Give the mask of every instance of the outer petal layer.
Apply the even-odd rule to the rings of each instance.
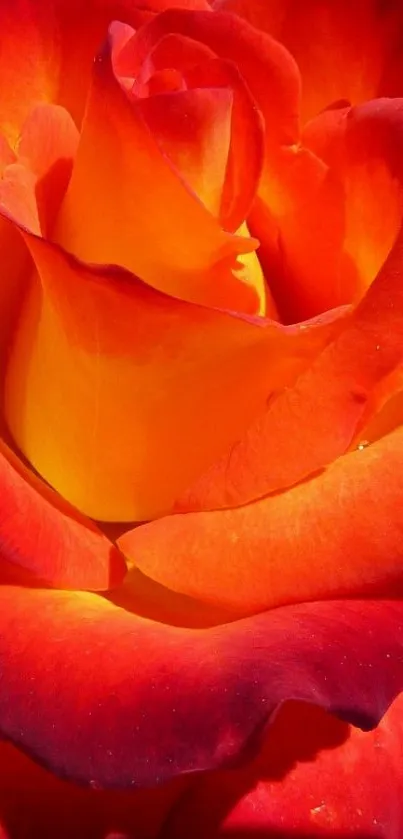
[[[403,676],[402,604],[390,602],[339,602],[296,606],[204,631],[179,629],[144,620],[111,605],[95,595],[10,588],[0,588],[0,662],[3,689],[0,696],[0,732],[57,773],[83,783],[103,787],[154,785],[182,773],[222,767],[254,749],[263,728],[282,701],[292,698],[316,703],[346,720],[365,729],[375,726],[401,688]]]
[[[291,703],[280,711],[267,737],[262,752],[256,760],[242,770],[217,773],[204,778],[183,796],[163,834],[163,839],[218,839],[224,837],[275,839],[293,837],[345,839],[400,839],[403,828],[403,780],[401,771],[403,754],[403,699],[400,695],[373,733],[364,733],[351,728],[313,707]]]
[[[234,611],[241,616],[286,603],[324,598],[388,592],[391,596],[401,591],[403,579],[402,561],[403,533],[399,499],[403,490],[403,427],[375,444],[349,454],[335,462],[328,470],[284,493],[232,510],[171,516],[124,534],[118,541],[121,548],[143,572],[172,589]]]

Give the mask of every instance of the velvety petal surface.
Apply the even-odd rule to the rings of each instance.
[[[269,404],[265,412],[238,443],[178,502],[177,509],[212,509],[246,503],[271,492],[284,489],[327,465],[347,450],[361,422],[374,409],[373,394],[380,382],[402,364],[403,352],[403,236],[401,232],[396,243],[366,295],[347,320],[342,331],[296,382],[293,388],[288,388]]]
[[[222,767],[256,750],[263,727],[285,699],[309,700],[364,730],[375,726],[401,688],[403,675],[402,605],[397,602],[341,602],[300,605],[203,631],[176,628],[143,619],[118,608],[98,596],[85,593],[27,590],[7,586],[0,588],[0,664],[3,688],[0,699],[0,729],[4,736],[60,775],[97,787],[132,787],[157,784],[183,773]]]
[[[291,703],[283,707],[276,718],[257,759],[242,770],[215,773],[202,779],[183,795],[162,835],[163,839],[217,839],[226,837],[236,839],[278,839],[326,837],[334,839],[400,839],[403,827],[402,797],[403,793],[402,761],[403,753],[403,698],[399,696],[374,731],[364,733],[346,725],[313,706]]]
[[[266,497],[252,504],[225,511],[181,514],[165,518],[124,534],[118,541],[123,552],[146,574],[172,589],[245,615],[282,604],[323,598],[360,595],[372,592],[377,595],[387,592],[392,596],[401,593],[403,537],[399,501],[402,490],[403,429],[399,428],[378,442],[341,457],[326,470],[284,493]]]
[[[264,407],[268,393],[292,381],[341,326],[344,311],[334,312],[325,320],[285,329],[272,321],[247,318],[182,302],[157,292],[134,277],[113,269],[90,269],[53,245],[24,233],[39,274],[30,287],[11,351],[5,390],[6,418],[15,440],[30,462],[63,496],[93,518],[116,521],[144,520],[171,509],[174,499],[237,439]],[[43,434],[43,418],[46,417],[47,433]]]

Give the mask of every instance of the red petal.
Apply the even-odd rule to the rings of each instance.
[[[230,510],[170,516],[126,533],[117,541],[123,552],[132,559],[140,570],[160,583],[174,590],[244,615],[283,604],[325,598],[387,592],[391,596],[400,591],[403,580],[402,564],[403,536],[400,502],[403,485],[403,427],[376,443],[344,456],[325,471],[284,493],[267,497],[255,503]]]
[[[395,246],[367,294],[346,323],[345,328],[298,380],[293,388],[289,388],[269,404],[266,412],[251,428],[242,440],[178,502],[178,509],[211,509],[244,504],[267,493],[288,487],[329,463],[348,449],[376,385],[403,361],[403,284],[400,280],[402,271],[403,233]]]
[[[0,589],[0,658],[3,688],[0,697],[0,725],[2,733],[57,774],[98,787],[132,787],[160,783],[181,773],[223,767],[258,746],[257,739],[278,708],[287,698],[312,702],[365,729],[375,726],[403,685],[402,603],[390,602],[341,602],[305,605],[279,610],[247,620],[203,630],[181,629],[147,621],[113,606],[104,599],[91,594],[19,589],[6,586]]]
[[[154,79],[152,72],[175,68],[190,88],[228,87],[233,91],[232,126],[230,155],[223,203],[220,216],[224,229],[236,231],[245,219],[255,195],[262,168],[264,149],[264,124],[256,103],[237,68],[233,62],[214,58],[214,53],[208,46],[183,35],[171,33],[161,37],[145,58],[143,41],[138,35],[128,40],[114,62],[114,69],[117,74],[132,80],[132,93],[136,94]]]
[[[243,770],[217,773],[201,779],[182,797],[160,839],[218,839],[225,836],[252,839],[259,837],[300,837],[324,839],[356,838],[400,839],[403,829],[403,781],[402,764],[403,742],[403,695],[393,704],[374,732],[365,733],[352,729],[312,706],[291,703],[281,709],[266,739],[262,752],[256,760]]]
[[[270,0],[214,0],[214,8],[238,13],[244,18],[282,42],[296,59],[303,79],[302,113],[305,119],[310,118],[332,102],[343,98],[356,103],[381,95],[403,95],[401,42],[403,19],[401,3],[396,0],[384,3],[373,0],[356,0],[353,5],[347,0],[307,0],[303,3],[298,0],[290,0],[280,3]]]
[[[16,565],[49,584],[67,588],[105,590],[115,586],[121,582],[126,570],[123,558],[116,549],[91,521],[83,517],[43,483],[0,441],[0,496],[1,500],[0,533],[0,576],[4,561]]]
[[[178,33],[204,43],[220,57],[234,62],[251,91],[266,121],[268,143],[275,144],[294,142],[298,134],[299,87],[300,83],[298,70],[293,59],[284,47],[269,36],[256,30],[238,17],[223,13],[208,14],[188,12],[184,10],[171,9],[157,17],[137,32],[133,43],[129,43],[123,51],[135,49],[140,67],[153,47],[165,34]]]
[[[57,778],[36,764],[8,743],[0,743],[0,835],[1,839],[75,839],[157,839],[168,813],[191,780],[181,779],[157,789],[138,791],[120,791],[85,789]]]
[[[229,86],[233,93],[232,126],[227,175],[224,190],[220,215],[222,226],[228,231],[236,231],[247,217],[251,206],[255,197],[263,166],[265,137],[263,120],[254,100],[233,62],[212,59],[187,70],[184,75],[189,85],[203,88],[210,84]]]

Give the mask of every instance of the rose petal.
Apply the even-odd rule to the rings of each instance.
[[[249,218],[250,228],[260,241],[259,254],[284,323],[295,323],[337,306],[351,303],[357,295],[357,272],[351,258],[344,251],[345,227],[345,196],[340,178],[319,157],[302,145],[282,148],[265,161],[257,198]]]
[[[302,112],[304,119],[310,118],[332,102],[342,98],[347,99],[354,104],[381,95],[402,95],[402,73],[401,40],[403,21],[401,4],[396,0],[386,3],[380,3],[375,0],[360,0],[353,5],[347,0],[308,0],[302,4],[297,0],[288,0],[282,3],[259,0],[215,0],[213,7],[219,11],[223,10],[237,13],[257,27],[279,39],[290,51],[297,61],[303,80]]]
[[[235,232],[247,217],[256,194],[263,167],[265,135],[263,118],[253,98],[234,64],[217,59],[214,59],[188,69],[184,74],[188,84],[204,88],[207,84],[229,85],[233,91],[232,126],[227,173],[221,205],[220,218],[224,229]]]
[[[335,837],[400,839],[403,828],[403,778],[401,768],[403,744],[403,697],[399,696],[374,731],[363,733],[335,720],[317,708],[291,702],[282,708],[269,732],[260,757],[243,770],[217,773],[202,778],[182,797],[160,839],[217,839],[224,836],[251,839],[255,837]]]
[[[119,546],[141,571],[169,588],[244,615],[287,603],[324,598],[387,592],[391,596],[399,592],[403,579],[402,565],[403,535],[399,501],[403,487],[403,428],[400,428],[377,443],[344,456],[325,471],[285,493],[267,497],[255,503],[231,510],[171,516],[128,532],[118,539]]]
[[[214,216],[218,217],[220,208],[230,145],[233,95],[229,86],[219,88],[202,88],[158,95],[141,99],[138,104],[141,113],[162,150],[166,154],[185,181]]]
[[[185,303],[160,294],[133,277],[114,270],[88,268],[49,243],[24,234],[42,281],[35,281],[27,298],[11,350],[5,389],[6,416],[14,438],[31,463],[66,498],[95,519],[140,521],[171,509],[175,497],[240,436],[263,409],[268,393],[290,383],[332,337],[344,312],[333,313],[327,321],[307,324],[305,329],[288,329],[263,319],[250,319]],[[43,434],[45,416],[47,433]]]
[[[136,8],[130,0],[89,0],[84,4],[79,0],[43,0],[38,4],[37,0],[17,0],[2,3],[0,9],[0,29],[2,33],[2,49],[0,63],[0,73],[2,81],[0,97],[0,130],[14,146],[18,139],[23,123],[34,106],[42,102],[57,102],[68,109],[78,124],[81,120],[94,57],[105,35],[108,25],[113,18],[119,18],[135,26],[139,24],[152,6],[157,10],[167,6],[165,2],[141,2],[142,10]],[[204,0],[194,0],[193,7],[205,8]],[[185,0],[178,5],[188,5]]]
[[[326,161],[344,186],[346,211],[344,243],[344,250],[355,266],[357,278],[355,297],[359,297],[371,283],[387,256],[396,238],[403,215],[403,168],[399,150],[403,133],[403,99],[378,99],[353,108],[326,112],[310,122],[305,128],[302,140]]]
[[[33,172],[20,163],[12,163],[4,169],[0,183],[0,211],[2,215],[10,216],[29,230],[36,234],[41,235],[41,227],[35,193],[36,178]]]
[[[24,124],[19,142],[11,163],[4,167],[0,182],[0,207],[1,211],[35,233],[45,233],[51,225],[67,186],[70,177],[73,160],[78,140],[78,132],[68,112],[59,106],[47,104],[40,104],[30,113]]]
[[[238,443],[177,502],[177,510],[219,508],[244,504],[268,493],[288,487],[330,463],[347,450],[370,402],[373,390],[392,370],[403,362],[403,285],[401,281],[403,238],[402,232],[378,276],[347,322],[344,329],[297,381],[294,387],[286,390],[270,403],[265,412]]]
[[[184,778],[157,789],[138,791],[118,791],[85,789],[59,779],[36,764],[8,743],[1,743],[0,749],[0,839],[27,839],[38,836],[42,839],[95,839],[157,839],[168,814],[189,782]]]
[[[109,54],[105,51],[95,65],[93,83],[73,173],[58,221],[56,238],[79,257],[93,262],[118,264],[135,272],[152,285],[182,298],[233,309],[255,312],[259,305],[258,295],[252,286],[237,279],[232,272],[237,254],[254,250],[257,245],[252,240],[225,234],[216,221],[186,187],[160,150],[141,116],[139,105],[128,100],[113,76]]]
[[[179,629],[144,620],[115,607],[102,598],[90,594],[20,589],[6,586],[0,589],[0,657],[3,689],[0,696],[0,727],[2,734],[60,776],[98,787],[131,787],[161,783],[182,773],[222,767],[251,751],[263,729],[281,703],[290,698],[313,702],[364,729],[374,727],[402,687],[403,669],[402,603],[390,602],[342,602],[300,605],[207,630]]]
[[[123,557],[95,525],[72,508],[30,471],[11,451],[4,442],[0,440],[0,576],[6,569],[5,562],[23,569],[33,576],[51,585],[77,589],[104,590],[114,587],[121,582],[127,569]]]
[[[251,91],[265,119],[267,128],[267,138],[269,146],[293,142],[298,136],[298,119],[300,80],[297,66],[285,48],[263,32],[259,32],[236,16],[218,12],[214,14],[194,13],[176,9],[170,9],[156,18],[137,32],[132,42],[128,42],[122,53],[130,50],[131,60],[135,51],[139,67],[145,61],[153,47],[166,34],[177,33],[201,42],[209,47],[219,57],[234,62]]]
[[[59,206],[66,190],[71,174],[72,165],[76,151],[79,137],[78,131],[69,113],[61,106],[43,104],[36,107],[29,115],[22,129],[21,137],[18,146],[19,161],[28,167],[35,175],[37,179],[35,190],[35,195],[42,232],[46,233],[50,228],[54,219],[55,213]]]

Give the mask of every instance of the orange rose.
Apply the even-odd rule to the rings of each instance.
[[[400,592],[403,533],[400,521],[403,343],[401,134],[403,123],[399,49],[403,20],[400,4],[307,2],[247,0],[89,0],[15,0],[0,6],[2,49],[0,56],[0,195],[2,431],[0,442],[0,735],[9,742],[0,749],[0,836],[77,836],[179,839],[236,836],[375,836],[400,839],[403,821],[402,723],[403,609]]]

